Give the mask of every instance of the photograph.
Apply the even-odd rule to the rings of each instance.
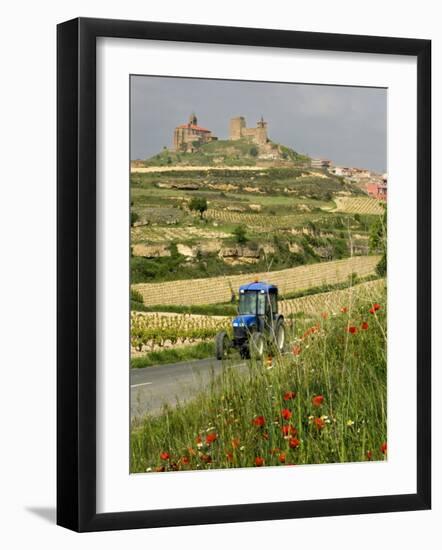
[[[387,89],[379,88],[130,75],[130,366],[131,435],[130,440],[130,472],[135,473],[383,461],[387,459],[387,111]]]

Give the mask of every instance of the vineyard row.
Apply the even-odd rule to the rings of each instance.
[[[258,280],[276,284],[281,295],[327,284],[334,284],[346,281],[351,274],[355,273],[361,277],[373,274],[376,266],[380,259],[380,256],[357,256],[347,259],[301,266],[279,271],[255,273],[249,274],[174,281],[159,283],[142,283],[133,285],[133,288],[140,292],[146,305],[193,305],[223,303],[230,301],[233,292],[237,294],[239,286]]]

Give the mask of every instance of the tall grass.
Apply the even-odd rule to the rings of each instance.
[[[291,342],[289,353],[259,362],[249,362],[245,372],[227,361],[222,375],[213,379],[210,387],[191,402],[167,408],[158,416],[147,417],[133,426],[131,441],[131,472],[219,468],[348,462],[385,459],[387,434],[386,351],[386,295],[385,287],[375,294],[355,295],[342,310],[323,312],[313,319],[301,319],[288,329]]]

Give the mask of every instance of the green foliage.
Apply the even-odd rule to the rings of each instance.
[[[235,234],[236,242],[239,244],[243,244],[247,242],[246,230],[244,226],[237,226],[233,231],[234,236]]]
[[[190,210],[197,211],[199,212],[201,220],[202,218],[203,220],[203,215],[205,211],[206,211],[208,207],[207,203],[207,199],[203,197],[193,197],[190,202],[189,205]]]
[[[257,148],[257,147],[254,146],[250,148],[249,153],[252,157],[257,157],[259,152]]]

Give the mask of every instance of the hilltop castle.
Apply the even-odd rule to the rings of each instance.
[[[198,126],[197,116],[193,113],[189,118],[188,123],[177,126],[174,131],[173,140],[173,149],[177,152],[193,152],[202,144],[217,140],[218,138],[212,134],[211,130]],[[229,140],[235,141],[244,138],[248,138],[260,146],[268,143],[267,124],[262,117],[257,123],[257,128],[247,128],[245,118],[241,116],[230,119],[229,129]]]
[[[267,127],[267,122],[264,121],[263,116],[257,123],[257,128],[247,128],[245,118],[241,116],[230,119],[229,140],[238,140],[242,138],[251,138],[256,144],[263,145],[268,142]]]

